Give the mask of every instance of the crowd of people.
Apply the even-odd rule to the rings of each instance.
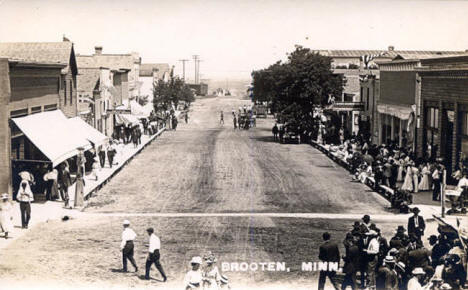
[[[232,110],[232,114],[233,124],[234,129],[239,129],[239,130],[243,129],[248,130],[249,128],[256,127],[256,115],[252,107],[249,107],[245,105],[243,107],[239,107],[237,113],[235,109]],[[220,120],[220,124],[224,124],[224,118],[223,113],[221,110]]]
[[[419,215],[419,208],[413,208],[413,215],[408,219],[407,231],[403,225],[398,226],[393,236],[389,241],[381,234],[381,230],[371,220],[370,215],[364,215],[361,222],[357,221],[353,224],[352,229],[347,233],[343,243],[346,252],[341,258],[338,243],[331,241],[331,235],[327,232],[323,234],[324,243],[320,246],[319,257],[320,261],[339,263],[343,259],[343,279],[340,286],[337,272],[333,269],[325,269],[320,272],[318,289],[323,289],[328,276],[335,289],[345,289],[349,286],[353,289],[387,289],[391,290],[404,289],[412,290],[427,289],[463,289],[466,279],[466,271],[467,255],[464,246],[464,240],[455,232],[444,231],[440,227],[438,235],[432,235],[428,237],[429,246],[425,247],[423,241],[425,229],[425,219]]]
[[[349,169],[353,174],[353,180],[366,183],[369,177],[373,178],[373,185],[377,191],[382,185],[391,189],[395,193],[391,196],[392,206],[398,209],[402,212],[408,212],[409,206],[413,200],[413,194],[423,191],[432,191],[432,201],[440,201],[441,197],[441,185],[445,168],[443,160],[440,158],[434,159],[417,158],[412,150],[397,146],[396,142],[389,142],[389,144],[376,145],[358,136],[353,136],[349,139],[345,140],[341,137],[341,145],[329,146],[331,151],[345,161]],[[468,172],[463,165],[457,167],[457,171],[450,178],[457,181],[460,192],[460,196],[456,201],[452,202],[452,210],[456,210],[456,208],[463,208],[466,199],[468,182],[467,176]]]

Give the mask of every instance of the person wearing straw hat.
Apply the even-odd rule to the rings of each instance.
[[[423,269],[419,267],[416,267],[412,272],[413,277],[408,281],[407,288],[409,290],[420,290],[424,289],[424,288],[421,283],[423,283],[425,277],[425,273]]]
[[[167,277],[160,262],[160,247],[161,243],[159,237],[154,234],[154,229],[150,227],[150,228],[146,229],[149,236],[149,244],[148,257],[146,261],[145,279],[148,280],[150,279],[150,270],[153,263],[163,277],[163,282],[167,282]]]
[[[123,223],[123,227],[124,229],[122,233],[122,241],[120,247],[122,252],[123,264],[123,272],[127,272],[127,258],[131,263],[135,269],[135,272],[138,272],[138,268],[135,261],[133,256],[134,254],[134,244],[133,242],[137,235],[136,234],[130,227],[130,221],[124,219]]]
[[[366,234],[369,238],[368,247],[363,250],[367,255],[367,267],[366,272],[367,274],[368,288],[375,289],[376,283],[376,270],[378,259],[379,249],[380,245],[377,236],[377,232],[373,230],[369,230]]]
[[[203,274],[200,268],[202,263],[202,258],[198,256],[192,258],[190,262],[191,266],[191,270],[187,272],[184,278],[184,286],[186,290],[195,289],[200,289],[202,288],[202,284],[204,280],[203,278]]]
[[[11,232],[13,228],[12,219],[13,219],[12,214],[13,205],[9,202],[9,196],[6,192],[1,195],[0,210],[0,228],[4,234],[4,238],[7,239],[9,234],[9,232]]]
[[[393,290],[397,290],[398,288],[398,277],[397,273],[395,269],[395,258],[392,256],[386,256],[383,262],[383,265],[379,268],[378,273],[377,281],[376,283],[377,289]]]

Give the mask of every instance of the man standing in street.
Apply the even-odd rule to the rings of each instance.
[[[412,211],[414,215],[408,219],[408,233],[409,235],[413,234],[418,237],[419,241],[421,241],[421,237],[424,235],[425,227],[425,222],[423,218],[424,217],[418,216],[420,211],[418,207],[414,207]]]
[[[343,271],[345,274],[341,288],[343,290],[345,290],[347,286],[351,286],[352,290],[357,289],[356,276],[357,270],[359,269],[360,257],[360,253],[359,249],[358,244],[360,237],[358,233],[354,235],[350,233],[347,234],[351,236],[346,247],[346,256],[343,257],[345,264],[343,268]]]
[[[107,149],[107,155],[110,168],[112,168],[114,157],[116,154],[116,150],[114,146],[112,141],[111,140]]]
[[[35,200],[34,199],[33,193],[31,191],[29,183],[25,180],[23,180],[20,185],[20,187],[17,196],[17,200],[20,204],[21,219],[22,223],[22,228],[28,228],[28,226],[31,216],[31,207],[30,203]]]
[[[369,238],[368,248],[363,250],[367,253],[367,275],[368,285],[367,285],[369,289],[376,289],[376,269],[378,260],[379,248],[379,242],[377,239],[377,232],[373,230],[368,231],[366,234]]]
[[[327,270],[321,270],[319,276],[318,289],[323,290],[326,282],[326,277],[330,277],[329,278],[335,289],[340,289],[339,284],[336,278],[336,271],[330,269],[330,265],[340,262],[340,257],[338,245],[335,243],[330,241],[331,235],[327,232],[325,232],[322,237],[323,237],[324,243],[320,246],[319,251],[319,258],[322,262],[326,262],[327,266]]]
[[[149,236],[149,251],[146,263],[145,279],[148,280],[150,279],[150,270],[153,263],[156,267],[162,276],[163,278],[163,282],[167,282],[167,278],[161,264],[160,263],[160,239],[154,234],[154,230],[153,228],[149,228],[148,227],[147,232]]]
[[[123,261],[123,272],[127,272],[127,259],[130,260],[131,264],[135,267],[135,272],[138,272],[138,268],[135,261],[133,256],[134,254],[134,244],[133,242],[136,237],[136,233],[130,228],[130,223],[128,220],[124,220],[123,223],[123,227],[124,229],[122,233],[122,239],[121,246]]]
[[[278,130],[279,132],[278,128],[277,123],[275,123],[272,129],[272,130],[274,141],[278,141]]]

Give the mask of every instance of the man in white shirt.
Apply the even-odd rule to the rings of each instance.
[[[123,220],[123,225],[124,229],[122,233],[122,241],[120,246],[122,251],[123,263],[123,272],[127,272],[127,259],[130,260],[131,264],[135,267],[135,272],[138,272],[138,268],[135,261],[133,256],[134,254],[134,244],[133,242],[136,237],[136,233],[129,227],[131,223],[127,220]]]
[[[22,228],[28,228],[28,226],[31,216],[31,207],[30,203],[34,201],[34,197],[32,192],[30,188],[29,182],[26,180],[22,180],[18,191],[16,199],[20,204],[21,219],[22,223]]]
[[[146,261],[146,266],[145,279],[148,280],[150,279],[150,272],[151,266],[154,262],[154,264],[162,276],[163,278],[163,282],[167,282],[167,278],[165,273],[159,260],[160,260],[160,239],[154,233],[154,229],[150,227],[150,228],[146,229],[149,236],[149,248],[148,257]]]
[[[425,275],[425,273],[423,269],[419,267],[417,267],[412,271],[413,277],[408,281],[407,288],[409,290],[421,290],[426,288],[421,285],[421,282],[424,281]]]
[[[375,289],[376,285],[376,269],[378,261],[379,247],[379,242],[377,238],[377,232],[373,230],[371,230],[365,234],[368,236],[369,240],[367,249],[363,249],[367,254],[367,270],[368,288],[373,289]]]

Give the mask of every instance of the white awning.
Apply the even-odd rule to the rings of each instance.
[[[94,128],[79,117],[75,117],[67,120],[70,126],[73,130],[74,134],[81,135],[81,137],[88,140],[93,143],[97,146],[99,146],[107,142],[108,142],[109,138]]]
[[[34,114],[23,117],[13,118],[11,119],[18,127],[35,146],[52,162],[54,167],[69,158],[78,154],[78,148],[82,147],[86,150],[90,149],[91,145],[88,140],[77,134],[74,131],[69,125],[68,120],[60,110],[53,110],[55,111],[43,112]]]
[[[403,106],[391,104],[378,104],[377,109],[379,113],[385,114],[397,117],[398,118],[404,120],[408,120],[410,117],[410,115],[413,111],[411,106]]]
[[[115,115],[116,119],[116,124],[119,125],[123,124],[127,125],[129,124],[133,125],[137,125],[139,124],[139,120],[136,116],[129,114],[117,114]]]

